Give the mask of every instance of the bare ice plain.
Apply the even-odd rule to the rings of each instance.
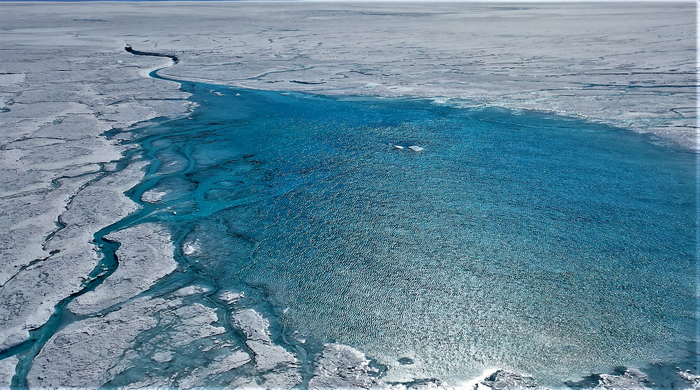
[[[132,200],[129,190],[158,173],[138,144],[121,142],[157,123],[195,115],[207,102],[194,102],[175,79],[263,91],[302,92],[334,97],[427,98],[439,105],[467,109],[498,107],[526,114],[530,110],[583,119],[645,135],[644,142],[682,154],[697,154],[696,33],[695,2],[495,4],[473,3],[0,3],[0,225],[0,388],[201,387],[264,388],[488,388],[565,387],[514,367],[484,366],[481,376],[439,378],[417,356],[390,361],[334,340],[289,340],[273,309],[252,291],[220,288],[218,280],[204,276],[191,277],[193,266],[180,260],[201,250],[198,240],[185,240],[155,221],[137,224],[139,211],[168,200],[168,191],[153,189]],[[697,365],[669,366],[679,361],[660,361],[653,365],[619,368],[602,363],[598,371],[573,367],[565,385],[572,387],[625,388],[700,387]],[[127,42],[139,50],[175,55],[181,60],[175,65],[165,58],[132,55],[123,49]],[[419,146],[397,144],[393,151],[424,153]],[[160,67],[158,79],[148,73]]]

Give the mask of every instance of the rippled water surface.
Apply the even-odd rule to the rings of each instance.
[[[161,198],[150,217],[165,222],[179,237],[179,256],[213,276],[222,288],[256,293],[271,303],[283,326],[298,330],[298,337],[349,344],[389,367],[388,380],[409,380],[414,377],[438,377],[455,385],[492,366],[532,375],[541,383],[554,385],[617,366],[641,367],[653,363],[680,364],[696,357],[689,347],[695,324],[695,154],[653,144],[650,139],[630,132],[558,117],[491,109],[458,109],[417,100],[335,99],[185,83],[183,87],[199,105],[190,117],[140,131],[140,142],[158,163],[142,190]],[[419,153],[407,149],[414,144],[425,149]]]

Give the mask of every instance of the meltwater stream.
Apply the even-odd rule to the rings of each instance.
[[[657,145],[645,136],[582,121],[532,113],[516,113],[493,108],[459,109],[425,101],[353,98],[332,99],[301,94],[257,91],[185,82],[181,86],[199,106],[189,117],[136,131],[137,140],[159,163],[157,174],[149,176],[138,191],[162,210],[148,218],[164,224],[175,233],[182,256],[215,279],[220,288],[243,292],[251,287],[263,291],[283,324],[298,330],[300,336],[351,345],[388,367],[387,382],[436,377],[455,385],[493,367],[533,376],[540,384],[561,388],[563,382],[622,366],[642,368],[651,364],[693,367],[696,357],[695,154]],[[407,147],[418,146],[425,149],[417,153]]]

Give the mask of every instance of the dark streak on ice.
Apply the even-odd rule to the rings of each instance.
[[[152,52],[145,52],[134,50],[130,44],[126,44],[125,49],[128,52],[135,55],[152,56],[159,57],[163,57],[170,58],[174,63],[178,63],[179,61],[178,57],[174,55],[164,54]]]

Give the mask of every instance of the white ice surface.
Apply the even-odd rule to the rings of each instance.
[[[11,384],[11,380],[15,373],[15,368],[18,361],[17,357],[11,356],[0,361],[0,389],[9,389]]]
[[[163,196],[167,195],[167,192],[151,190],[147,191],[145,191],[142,195],[141,200],[144,202],[152,203],[156,203],[162,200]]]
[[[271,343],[269,332],[269,321],[264,318],[256,311],[252,309],[246,309],[238,312],[233,315],[234,324],[245,334],[248,340],[253,341],[259,341],[265,343]]]
[[[55,334],[47,343],[36,358],[27,379],[30,388],[96,388],[108,382],[124,371],[136,367],[138,357],[152,352],[152,361],[168,362],[179,353],[178,349],[205,340],[212,340],[226,332],[219,324],[215,309],[198,304],[186,304],[176,296],[157,298],[138,298],[123,305],[120,310],[104,315],[73,322]],[[232,369],[245,363],[247,354],[232,350],[214,359],[212,363],[180,378],[182,385],[167,382],[168,378],[158,379],[161,386],[187,388],[186,383],[202,385],[201,381],[212,372],[219,373],[227,368]],[[161,343],[148,342],[141,345],[135,342],[140,333],[159,326],[159,337],[165,340]],[[220,348],[227,348],[225,344],[219,343]]]
[[[77,314],[86,314],[100,311],[133,297],[147,290],[161,278],[177,269],[177,264],[173,257],[174,247],[166,229],[156,224],[147,223],[110,234],[104,238],[122,243],[116,253],[119,263],[117,270],[94,290],[76,298],[66,307]]]

